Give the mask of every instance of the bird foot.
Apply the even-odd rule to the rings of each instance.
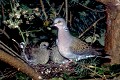
[[[69,61],[62,63],[64,64],[59,65],[64,68],[68,68],[70,65],[71,64],[73,63],[73,60],[69,60]]]

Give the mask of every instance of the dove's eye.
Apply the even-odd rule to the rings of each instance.
[[[61,21],[56,22],[59,23],[61,23]]]

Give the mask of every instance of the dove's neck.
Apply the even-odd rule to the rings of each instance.
[[[72,54],[70,48],[71,44],[73,40],[73,36],[70,34],[69,30],[66,29],[65,31],[64,27],[62,30],[62,28],[58,30],[58,43],[57,43],[60,54],[67,58],[75,58],[78,56],[76,54]]]
[[[71,42],[72,41],[72,37],[68,29],[66,28],[62,28],[58,30],[58,45],[61,46],[63,45],[67,47]],[[65,27],[66,27],[66,26],[65,25]]]

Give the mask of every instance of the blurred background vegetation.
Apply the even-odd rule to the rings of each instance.
[[[0,10],[0,40],[9,47],[11,48],[19,54],[21,53],[20,45],[23,41],[27,47],[27,45],[34,46],[35,46],[39,44],[44,41],[50,42],[51,46],[54,44],[57,37],[57,30],[50,27],[52,24],[53,20],[57,17],[61,17],[65,18],[68,24],[69,28],[70,31],[72,35],[77,37],[86,42],[94,47],[103,49],[104,45],[104,40],[107,23],[106,25],[106,17],[107,17],[105,5],[101,3],[94,0],[68,0],[70,1],[64,0],[0,0],[0,5],[1,3]],[[0,79],[9,79],[11,78],[19,80],[29,80],[30,78],[20,72],[16,71],[13,69],[8,65],[3,62],[1,62],[0,69]],[[108,74],[114,73],[113,70],[115,66],[113,68],[112,66],[108,68],[104,67],[100,68],[93,64],[92,70],[100,77],[105,75],[105,71]],[[91,71],[82,68],[80,67],[86,67],[86,66],[76,65],[76,67],[75,71],[79,77],[79,78],[84,77],[87,73],[91,72]],[[70,75],[64,73],[63,77],[67,80],[69,76],[69,80],[77,80],[77,78],[75,77],[70,77]],[[85,63],[87,62],[87,64],[86,65],[96,62],[94,62],[84,61],[79,64]],[[63,80],[63,78],[54,78],[51,80]],[[10,77],[9,71],[13,73]],[[110,72],[109,69],[113,69]],[[8,71],[7,70],[6,72],[7,68],[9,68]],[[86,74],[81,74],[81,73],[85,73]],[[4,68],[3,70],[3,66],[5,66]],[[6,73],[7,77],[5,75]]]
[[[63,0],[59,1],[45,0],[34,0],[30,1],[18,0],[13,1],[11,0],[1,0],[1,13],[0,17],[1,23],[0,23],[1,28],[6,28],[6,32],[10,37],[11,38],[15,40],[19,43],[23,41],[24,43],[27,37],[28,38],[29,38],[30,43],[36,43],[40,41],[45,40],[51,41],[52,39],[54,42],[54,37],[56,37],[57,36],[51,33],[55,33],[56,31],[52,29],[51,31],[50,26],[52,23],[53,19],[54,19],[57,17],[61,17],[66,18],[66,14],[67,12],[68,20],[68,25],[71,32],[74,36],[79,37],[79,38],[88,42],[95,43],[93,42],[98,41],[103,47],[104,45],[104,34],[106,26],[105,20],[106,15],[105,10],[105,5],[104,5],[101,3],[97,2],[94,0],[84,0],[78,1],[80,0],[74,0],[68,1],[68,5],[67,7],[68,9],[66,13],[66,8],[65,1]],[[22,32],[21,34],[20,31],[19,31],[16,30],[21,30]],[[16,35],[13,35],[15,31]],[[2,38],[5,35],[1,35]]]

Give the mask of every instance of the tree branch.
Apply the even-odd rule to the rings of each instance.
[[[42,78],[39,74],[38,72],[37,72],[27,64],[23,61],[22,60],[11,55],[1,50],[0,51],[0,60],[4,61],[4,62],[9,64],[14,67],[19,71],[23,71],[21,72],[25,73],[35,80],[41,80]]]
[[[44,5],[42,0],[40,0],[40,2],[42,9],[44,15],[46,20],[48,19],[48,17],[45,11]]]

